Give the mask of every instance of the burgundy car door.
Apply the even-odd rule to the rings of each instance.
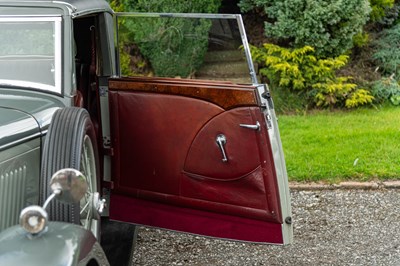
[[[239,85],[226,81],[217,81],[143,76],[137,77],[113,78],[109,80],[108,89],[112,155],[111,161],[113,186],[110,201],[110,218],[115,220],[222,238],[259,242],[282,244],[291,242],[290,204],[286,173],[272,106],[261,95],[259,85]],[[235,15],[233,22],[239,21]]]

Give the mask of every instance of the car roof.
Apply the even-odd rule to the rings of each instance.
[[[103,0],[63,0],[59,1],[49,0],[0,0],[0,5],[14,6],[37,7],[64,7],[68,8],[70,15],[74,16],[78,16],[92,13],[103,12],[108,12],[112,13],[113,11],[107,1]]]

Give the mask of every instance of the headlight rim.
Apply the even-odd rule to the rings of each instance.
[[[20,226],[27,232],[32,235],[37,235],[41,233],[46,230],[48,223],[48,216],[47,212],[41,207],[39,206],[30,206],[25,208],[21,211],[20,218]]]

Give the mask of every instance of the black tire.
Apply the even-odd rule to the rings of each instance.
[[[57,171],[63,168],[73,168],[79,170],[86,176],[88,183],[88,191],[80,203],[74,204],[66,204],[54,199],[50,204],[47,209],[50,221],[60,221],[84,225],[86,229],[91,230],[96,238],[100,241],[100,217],[95,208],[94,194],[98,199],[100,189],[98,153],[95,130],[88,113],[85,109],[73,107],[68,107],[56,111],[53,116],[49,129],[45,139],[42,155],[41,176],[41,187],[40,200],[42,204],[51,193],[49,182],[53,174]],[[81,219],[87,215],[88,219]],[[81,215],[81,210],[86,213]]]

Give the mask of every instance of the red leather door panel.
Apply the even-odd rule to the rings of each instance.
[[[221,204],[220,209],[216,210],[222,213],[228,213],[253,218],[272,220],[279,219],[276,215],[279,209],[275,201],[267,201],[268,186],[273,180],[273,164],[263,168],[260,161],[261,157],[261,152],[258,145],[261,132],[241,127],[240,124],[257,124],[256,114],[259,107],[241,107],[224,112],[210,120],[198,133],[191,145],[185,162],[184,169],[185,176],[181,179],[181,196],[198,199]],[[216,136],[223,134],[226,138],[225,150],[228,157],[228,162],[222,162],[222,155],[215,141]],[[210,205],[209,209],[214,209]]]
[[[110,119],[113,154],[112,161],[112,177],[114,184],[111,196],[110,218],[128,222],[139,223],[202,234],[253,241],[262,241],[278,243],[282,240],[280,207],[273,161],[265,125],[254,88],[224,83],[189,81],[174,83],[170,80],[139,78],[122,80],[112,79],[109,83]],[[224,135],[226,142],[224,148],[228,161],[222,162],[222,152],[216,142],[217,135]],[[257,130],[241,127],[240,124],[254,125],[259,122],[262,130]],[[213,225],[207,229],[204,223]]]

